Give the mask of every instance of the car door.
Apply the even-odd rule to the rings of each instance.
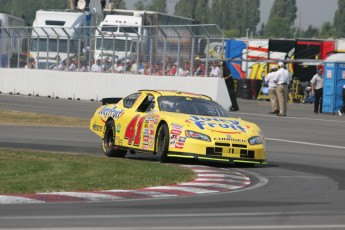
[[[126,147],[135,149],[152,150],[153,152],[154,136],[154,122],[151,111],[155,105],[155,99],[153,95],[148,93],[141,92],[141,93],[131,108],[127,109],[124,117],[121,121],[119,129],[120,129],[120,134],[123,138],[122,145]],[[125,101],[124,104],[125,107]]]

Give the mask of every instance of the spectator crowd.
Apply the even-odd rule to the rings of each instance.
[[[58,60],[59,64],[52,68],[53,70],[60,71],[69,71],[88,72],[111,73],[134,74],[144,75],[167,76],[178,76],[187,77],[191,76],[210,77],[221,77],[221,69],[218,62],[212,61],[207,71],[206,66],[199,57],[195,57],[192,69],[190,60],[184,61],[183,62],[173,61],[170,57],[166,57],[165,64],[163,61],[152,64],[149,62],[144,62],[140,60],[137,64],[136,60],[127,59],[119,60],[111,60],[111,57],[105,56],[102,62],[101,59],[96,59],[91,58],[89,62],[84,60],[79,62],[76,58],[71,58],[68,66],[66,60]]]

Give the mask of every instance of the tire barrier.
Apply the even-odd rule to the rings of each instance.
[[[244,99],[256,99],[259,93],[261,86],[262,81],[261,80],[245,79],[239,79],[238,82],[238,96]]]

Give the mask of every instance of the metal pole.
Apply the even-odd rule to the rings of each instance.
[[[246,33],[247,42],[247,46],[246,59],[248,59],[248,55],[249,51],[248,53],[249,45],[249,28],[247,28]],[[246,79],[248,79],[248,62],[246,62]]]

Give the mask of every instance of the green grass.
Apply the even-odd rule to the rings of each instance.
[[[18,125],[43,126],[53,126],[76,127],[88,127],[90,121],[87,119],[68,117],[55,115],[45,114],[26,112],[16,111],[4,110],[0,110],[0,125]]]
[[[131,189],[178,183],[191,180],[197,175],[194,172],[187,168],[171,164],[163,164],[156,162],[149,162],[137,160],[112,158],[96,156],[53,153],[0,149],[0,194],[12,194],[61,191],[73,191],[115,189]]]

